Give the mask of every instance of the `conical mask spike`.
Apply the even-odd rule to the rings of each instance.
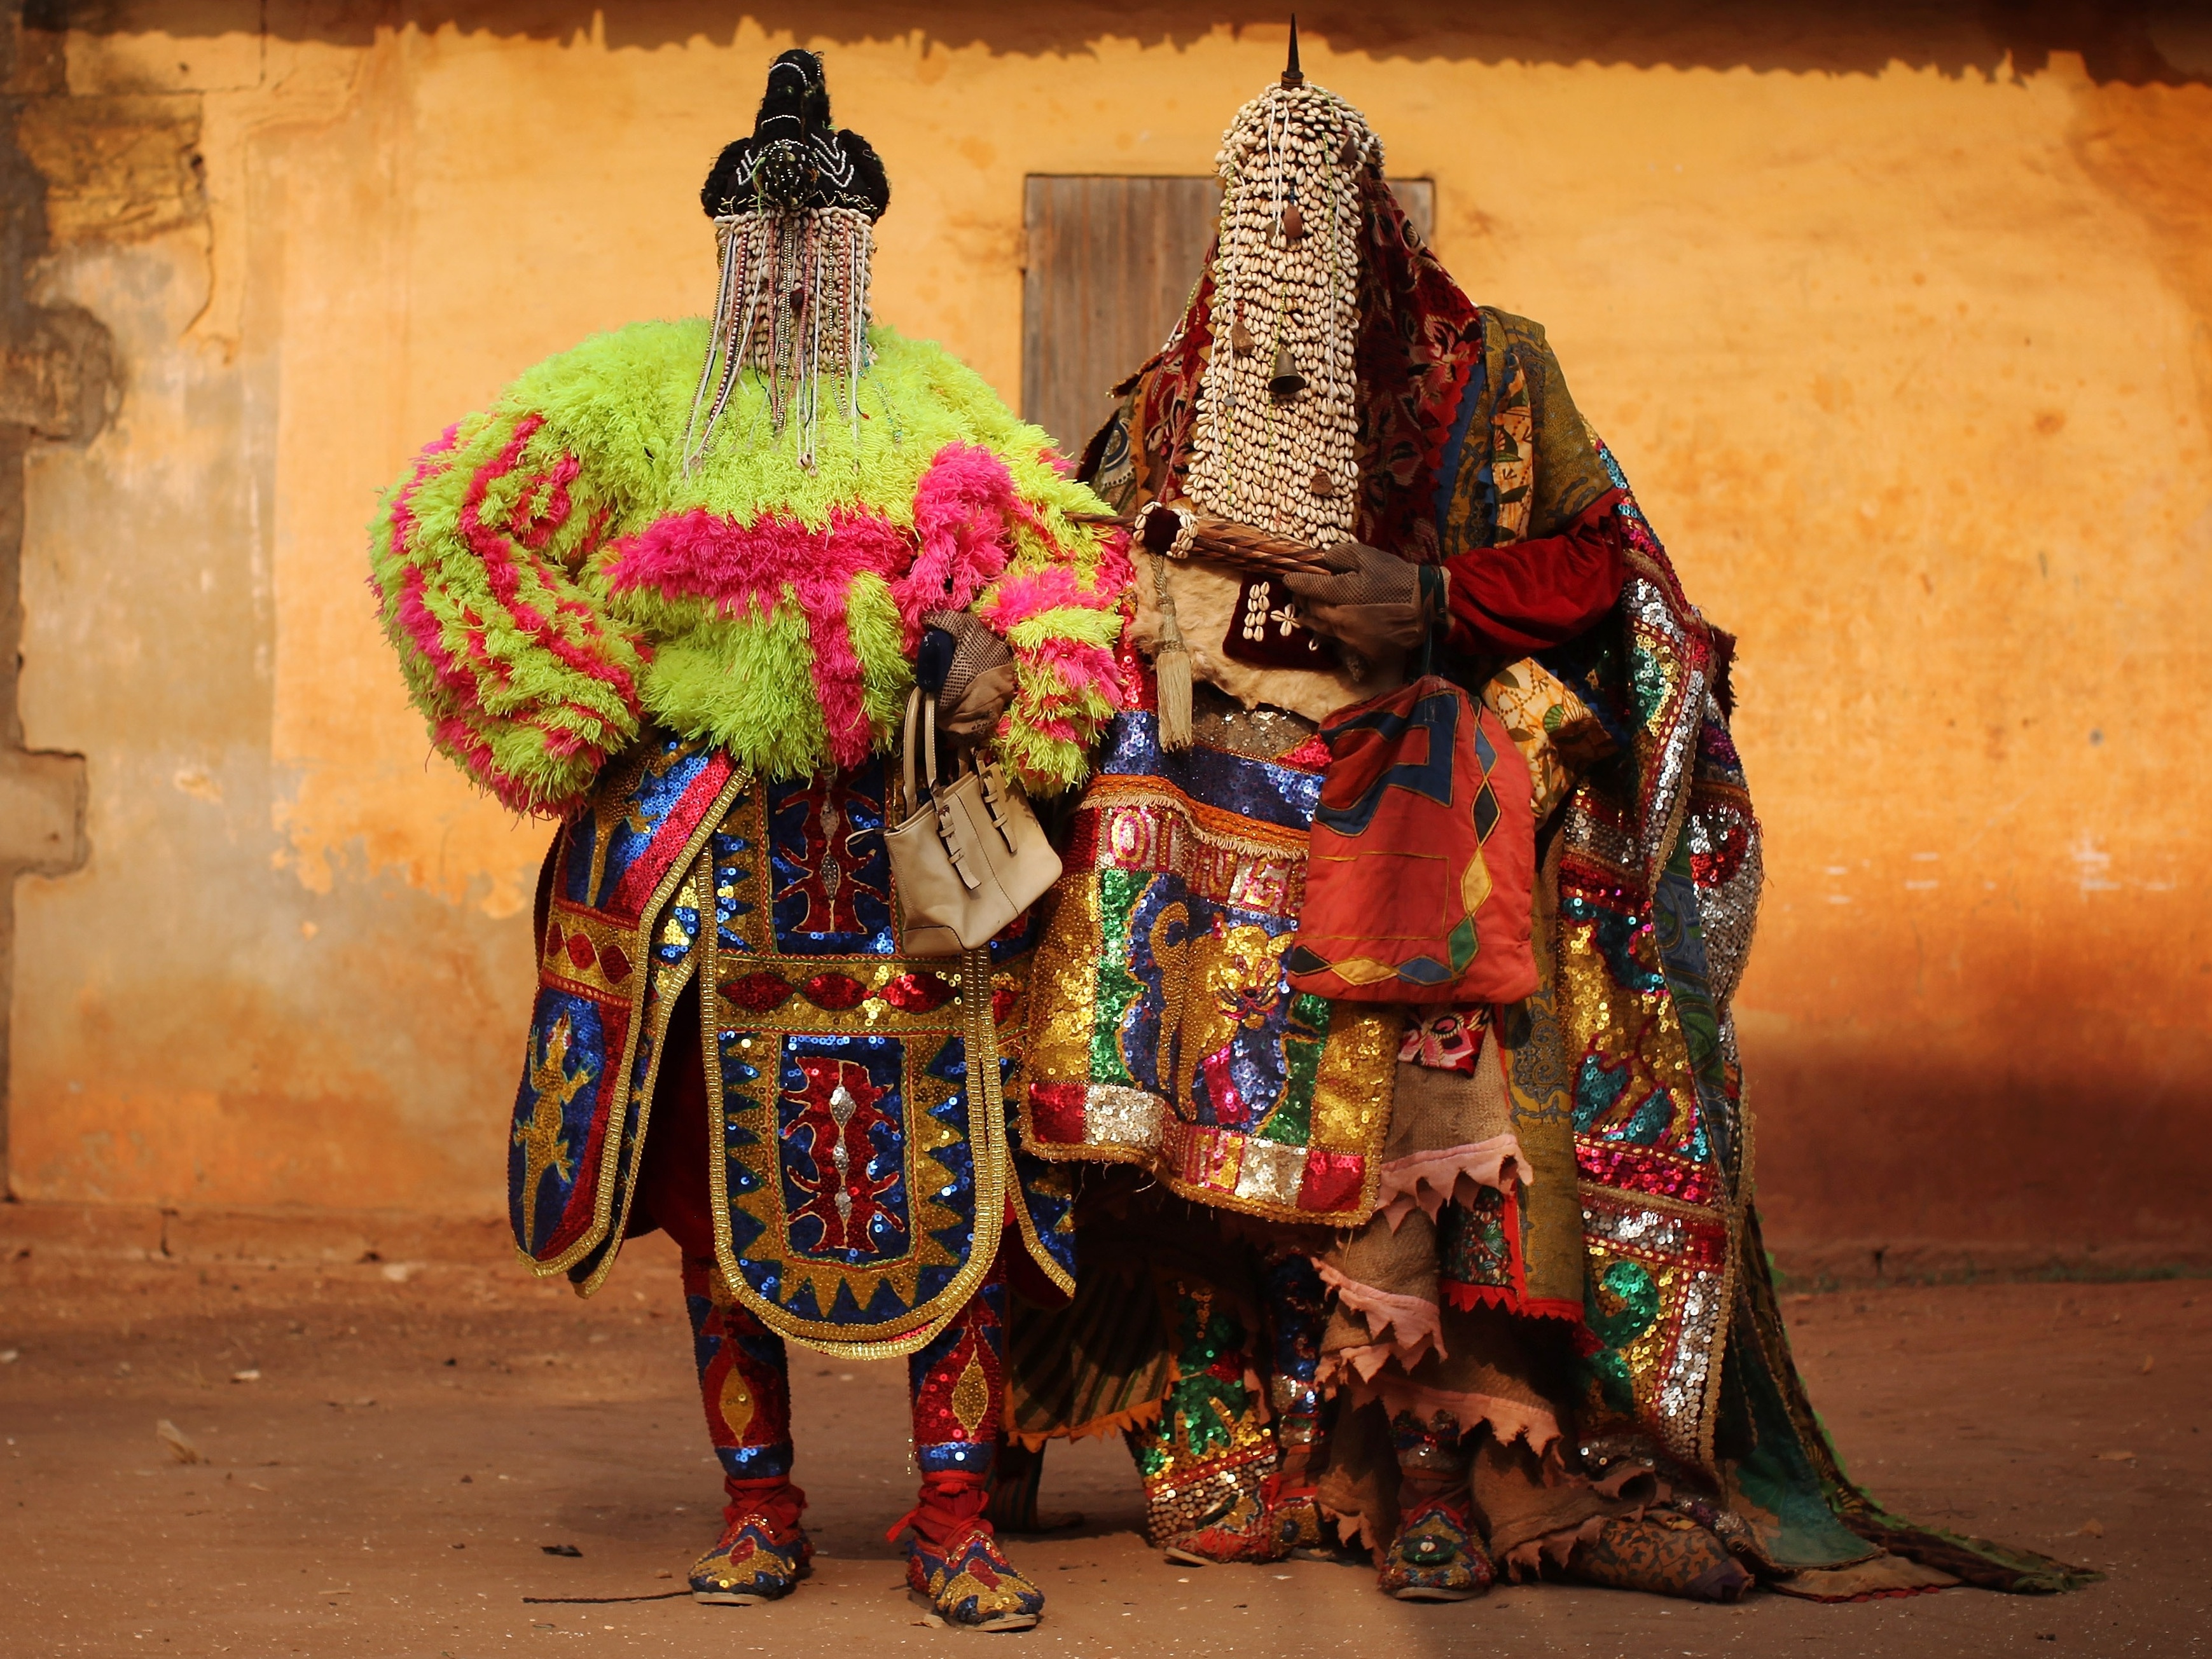
[[[1280,84],[1286,88],[1304,84],[1304,79],[1300,63],[1297,18],[1294,12],[1291,16],[1288,55],[1286,67],[1280,79]]]

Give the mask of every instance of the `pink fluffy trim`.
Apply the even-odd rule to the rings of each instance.
[[[854,577],[866,572],[896,580],[909,561],[910,549],[902,531],[878,515],[839,509],[825,529],[814,530],[786,514],[769,514],[746,526],[700,508],[661,520],[615,545],[609,580],[615,592],[651,588],[665,595],[708,600],[729,616],[765,620],[789,593],[805,621],[813,657],[812,671],[833,760],[841,767],[858,766],[868,757],[872,738],[863,703],[863,667],[853,642],[845,611]]]
[[[513,436],[497,457],[480,468],[471,479],[459,514],[459,528],[464,539],[482,562],[491,592],[532,642],[572,669],[611,687],[635,715],[641,707],[629,672],[594,647],[605,636],[589,607],[556,605],[556,610],[571,615],[586,644],[568,638],[521,592],[524,566],[540,590],[557,595],[558,589],[530,547],[543,545],[570,511],[565,455],[549,474],[532,480],[516,505],[529,513],[518,529],[511,519],[498,524],[485,520],[483,511],[490,485],[514,471],[530,440],[544,424],[544,416],[533,413],[519,422]],[[522,544],[523,559],[516,559],[517,544]]]
[[[921,617],[931,610],[967,610],[990,581],[1004,571],[1012,555],[1012,526],[1029,516],[1004,460],[981,447],[953,442],[941,448],[917,484],[914,501],[916,550],[911,567],[891,587],[908,631],[908,648],[920,638]]]
[[[1562,1433],[1556,1414],[1546,1407],[1473,1390],[1450,1389],[1413,1382],[1401,1372],[1383,1371],[1378,1379],[1338,1376],[1355,1407],[1379,1400],[1392,1415],[1408,1410],[1425,1421],[1441,1410],[1456,1418],[1463,1432],[1486,1423],[1501,1444],[1522,1437],[1540,1458],[1560,1438]]]

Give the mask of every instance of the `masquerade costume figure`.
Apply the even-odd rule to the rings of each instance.
[[[1325,550],[1323,570],[1261,574],[1185,557],[1200,520],[1142,516],[1126,696],[1082,805],[1038,951],[1024,1103],[1025,1143],[1044,1157],[1125,1164],[1151,1180],[1095,1183],[1079,1215],[1087,1271],[1072,1306],[1048,1317],[1015,1310],[1011,1419],[1024,1439],[1123,1429],[1145,1476],[1155,1539],[1183,1560],[1272,1559],[1316,1542],[1321,1516],[1373,1550],[1386,1592],[1449,1601],[1543,1570],[1669,1594],[1731,1599],[1756,1578],[1816,1598],[1899,1593],[1959,1582],[2037,1590],[2079,1581],[2056,1562],[1917,1529],[1887,1515],[1844,1478],[1793,1369],[1751,1200],[1750,1135],[1729,1006],[1750,944],[1761,874],[1758,828],[1728,728],[1729,641],[1692,607],[1618,466],[1581,417],[1540,327],[1469,302],[1411,230],[1382,177],[1381,146],[1357,112],[1300,76],[1291,70],[1240,112],[1223,141],[1221,230],[1184,316],[1088,451],[1084,476],[1123,513],[1162,502]],[[1336,787],[1363,723],[1424,651],[1472,698],[1481,854],[1502,892],[1515,866],[1512,812],[1527,803],[1518,912],[1468,905],[1482,952],[1525,956],[1510,989],[1455,1005],[1416,995],[1422,961],[1326,960],[1300,928],[1323,838],[1357,817]],[[1406,758],[1357,807],[1431,790]]]
[[[372,551],[384,623],[439,749],[510,807],[561,818],[537,896],[539,982],[510,1142],[510,1217],[525,1260],[591,1294],[607,1279],[624,1237],[662,1227],[679,1243],[706,1416],[728,1487],[725,1533],[690,1575],[699,1600],[750,1603],[787,1595],[809,1561],[792,1465],[786,1344],[856,1357],[908,1356],[921,1499],[902,1522],[913,1592],[945,1620],[992,1630],[1034,1625],[1042,1597],[1002,1556],[981,1509],[1001,1430],[1006,1277],[1070,1286],[1072,1231],[1057,1174],[1020,1152],[1002,1091],[1016,1091],[1031,942],[1018,921],[979,955],[922,958],[909,952],[884,833],[902,814],[886,769],[928,617],[997,656],[940,714],[1035,792],[1072,785],[1117,695],[1115,604],[1127,580],[1120,539],[1069,520],[1099,505],[975,375],[937,348],[870,324],[867,299],[872,227],[889,201],[882,166],[865,139],[831,126],[820,59],[797,51],[775,61],[754,135],[725,149],[702,192],[722,255],[713,317],[625,327],[544,362],[429,447],[386,499]]]

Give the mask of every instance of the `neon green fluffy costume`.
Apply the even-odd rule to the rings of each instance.
[[[807,467],[758,370],[743,369],[704,450],[687,472],[682,453],[708,329],[696,319],[640,324],[595,337],[526,372],[488,412],[467,417],[430,446],[387,496],[371,534],[382,619],[438,749],[512,808],[559,816],[580,804],[604,763],[652,724],[717,743],[741,763],[778,778],[854,765],[895,744],[924,613],[969,609],[1013,647],[1018,690],[995,738],[998,757],[1035,793],[1055,793],[1083,777],[1090,744],[1116,705],[1117,603],[1128,574],[1123,538],[1070,520],[1105,507],[1067,476],[1042,431],[1016,420],[981,379],[937,346],[873,327],[854,410],[825,397]]]

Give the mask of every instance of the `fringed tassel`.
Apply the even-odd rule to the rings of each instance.
[[[1155,557],[1150,560],[1161,620],[1158,643],[1153,659],[1157,691],[1158,742],[1164,750],[1187,750],[1194,742],[1193,678],[1191,658],[1179,629],[1175,605],[1166,582],[1166,561]]]
[[[860,377],[866,368],[872,224],[863,211],[830,208],[793,216],[763,209],[716,220],[722,245],[722,270],[708,349],[686,433],[683,462],[688,473],[706,453],[743,372],[757,371],[764,381],[771,429],[779,436],[793,426],[799,461],[811,471],[816,463],[825,388],[852,422],[857,450]],[[701,418],[710,385],[714,393]]]

